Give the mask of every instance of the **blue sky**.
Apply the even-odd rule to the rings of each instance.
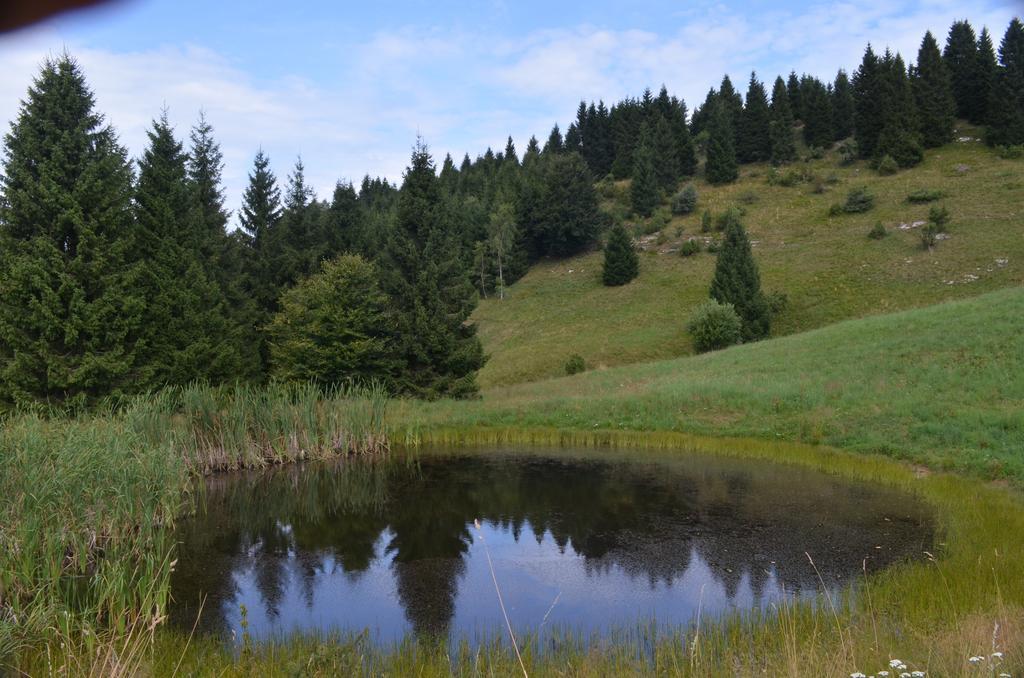
[[[80,60],[100,106],[134,156],[142,152],[147,124],[165,105],[180,137],[185,136],[199,109],[205,110],[225,153],[228,207],[236,212],[255,150],[261,147],[269,153],[276,173],[282,181],[300,153],[317,194],[327,198],[336,179],[359,180],[365,172],[399,181],[417,132],[422,134],[438,158],[501,148],[510,133],[521,152],[532,133],[542,140],[557,120],[565,128],[581,98],[611,101],[665,84],[693,106],[727,71],[742,92],[752,69],[766,82],[793,69],[831,79],[839,67],[855,69],[866,42],[913,57],[925,30],[932,30],[942,44],[952,19],[968,18],[977,30],[987,24],[997,43],[1011,17],[1022,13],[1021,0],[878,0],[808,3],[749,0],[743,2],[593,1],[582,3],[487,0],[472,2],[379,1],[375,3],[157,0],[121,0],[99,10],[70,14],[0,38],[0,125],[5,131],[42,59],[65,48]]]

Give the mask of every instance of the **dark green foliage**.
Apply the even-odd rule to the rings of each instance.
[[[942,58],[937,44],[931,33],[927,32],[923,39],[918,54],[916,67],[913,72],[912,85],[917,108],[919,128],[923,145],[927,148],[940,146],[952,140],[953,132],[955,105],[948,70]]]
[[[920,229],[919,234],[923,248],[929,250],[933,248],[938,240],[937,236],[942,231],[933,223],[926,224]]]
[[[878,240],[883,239],[887,236],[887,232],[882,222],[878,221],[871,229],[868,234],[868,239]]]
[[[831,96],[833,140],[840,141],[853,135],[855,114],[855,104],[852,85],[844,69],[840,69],[834,81]]]
[[[586,364],[582,356],[578,354],[572,354],[566,362],[564,367],[566,375],[570,376],[584,372],[586,369]]]
[[[791,162],[796,159],[796,146],[793,131],[794,119],[790,104],[790,98],[785,85],[781,77],[777,77],[773,89],[770,113],[770,143],[771,147],[770,156],[771,162],[775,165]]]
[[[626,284],[636,278],[639,272],[639,260],[631,238],[625,229],[621,224],[616,224],[609,232],[607,242],[604,249],[604,258],[602,274],[602,281],[605,286],[618,286]]]
[[[710,184],[724,184],[733,182],[739,177],[733,140],[734,136],[732,126],[725,105],[717,99],[713,103],[708,124],[708,141],[705,170],[705,177]]]
[[[957,117],[978,121],[978,79],[978,46],[974,30],[967,20],[953,22],[943,52],[943,58],[951,78],[952,93],[955,100]]]
[[[534,250],[538,255],[564,257],[578,253],[594,242],[603,221],[598,208],[597,196],[589,169],[579,154],[571,153],[546,159],[540,179],[540,191],[536,198],[538,210],[531,234]]]
[[[712,230],[713,222],[711,211],[706,209],[703,213],[701,219],[701,232],[707,233]]]
[[[249,183],[244,193],[240,219],[241,226],[249,253],[246,259],[245,288],[250,297],[254,300],[261,315],[258,324],[262,325],[276,308],[278,291],[272,280],[273,271],[271,262],[272,244],[277,238],[277,229],[281,214],[280,193],[275,177],[269,166],[269,159],[260,149],[255,157],[252,171],[249,175]]]
[[[866,212],[873,208],[874,204],[874,195],[868,191],[866,187],[857,187],[849,191],[845,203],[841,206],[841,211],[845,213],[861,213]]]
[[[1002,159],[1016,160],[1024,157],[1024,145],[1010,145],[1008,146],[1005,145],[996,147],[996,154]]]
[[[770,310],[761,289],[759,273],[746,232],[739,220],[732,220],[726,228],[722,245],[718,254],[714,276],[710,288],[710,296],[720,303],[733,305],[742,322],[742,337],[745,342],[762,339],[769,335],[771,320]]]
[[[565,148],[562,136],[557,123],[552,129],[546,142],[543,149],[543,153],[546,155],[555,155],[565,153]]]
[[[940,233],[944,233],[949,222],[950,216],[949,212],[946,206],[932,206],[929,211],[928,221],[933,224],[938,228]]]
[[[694,350],[699,353],[725,348],[740,343],[743,335],[743,323],[733,305],[729,303],[719,303],[713,300],[708,300],[697,307],[686,326],[693,340]]]
[[[669,120],[675,136],[676,146],[676,158],[678,162],[678,176],[686,177],[693,176],[697,169],[697,161],[696,148],[688,126],[686,105],[684,101],[672,98],[673,106]]]
[[[801,95],[804,121],[803,134],[805,142],[809,147],[826,148],[831,146],[834,136],[832,126],[833,111],[831,97],[825,85],[818,79],[805,76],[801,81]]]
[[[149,144],[139,163],[139,176],[135,199],[139,257],[145,262],[138,282],[146,300],[143,329],[144,347],[140,375],[147,386],[156,388],[202,380],[217,383],[235,379],[243,370],[241,347],[243,342],[242,328],[232,321],[222,289],[207,273],[202,259],[206,241],[213,238],[193,206],[191,190],[187,177],[186,157],[181,145],[175,138],[166,117],[160,117],[148,132]]]
[[[715,229],[719,231],[724,231],[733,225],[740,224],[742,219],[743,213],[741,209],[734,206],[730,206],[715,219]]]
[[[876,157],[879,135],[881,134],[883,122],[882,118],[883,100],[885,96],[885,83],[882,65],[869,43],[861,63],[852,80],[855,104],[854,131],[857,148],[862,159]]]
[[[688,257],[698,253],[701,251],[701,244],[699,240],[695,239],[687,239],[681,246],[679,251],[681,256]]]
[[[738,132],[743,113],[743,101],[741,96],[735,89],[728,75],[724,75],[716,97],[723,106],[732,134],[732,139],[733,147],[736,147]]]
[[[989,122],[989,110],[995,91],[999,70],[996,54],[992,39],[987,28],[983,28],[979,36],[978,43],[976,82],[976,88],[978,100],[977,104],[976,119],[971,121],[977,124],[985,124]]]
[[[899,164],[889,155],[884,155],[879,161],[877,167],[878,173],[883,176],[890,176],[897,173],[899,170]]]
[[[914,204],[920,204],[932,202],[941,199],[945,195],[943,191],[932,189],[921,189],[910,193],[907,197],[907,202]]]
[[[144,385],[136,382],[138,339],[144,302],[137,287],[131,207],[132,173],[126,153],[94,108],[94,99],[76,62],[65,56],[46,62],[32,84],[5,139],[6,150],[1,177],[3,192],[0,202],[0,401],[20,404],[87,405],[105,396],[140,390]]]
[[[395,386],[401,392],[428,398],[473,396],[477,391],[476,374],[486,360],[474,326],[467,321],[477,301],[457,236],[447,222],[434,164],[425,145],[419,142],[415,148],[399,196],[397,217],[386,243],[382,266],[382,288],[388,296],[395,319],[397,354],[400,364]]]
[[[671,208],[672,214],[679,215],[684,215],[692,213],[696,208],[698,200],[698,194],[696,189],[692,184],[688,184],[673,197]]]
[[[634,155],[634,164],[630,191],[631,205],[635,213],[643,217],[650,217],[654,209],[660,201],[660,193],[658,179],[655,167],[655,155],[653,134],[647,123],[642,123],[639,140]]]
[[[676,152],[676,137],[666,118],[657,113],[652,131],[654,158],[654,169],[659,189],[664,192],[672,191],[677,186],[679,175],[679,163]]]
[[[881,115],[882,124],[874,151],[874,157],[877,159],[889,154],[901,168],[911,167],[921,162],[923,155],[918,129],[919,125],[913,91],[903,60],[898,54],[894,55],[887,51],[881,63],[882,93],[883,93]]]
[[[1010,23],[1000,44],[999,55],[1000,64],[988,107],[988,127],[985,141],[991,145],[1024,145],[1024,25],[1019,18],[1014,18]]]
[[[758,162],[768,160],[771,156],[772,146],[771,131],[770,127],[771,119],[767,95],[763,84],[756,77],[752,71],[744,106],[738,127],[736,150],[737,158],[740,162]]]
[[[794,70],[790,72],[786,85],[789,105],[794,118],[801,119],[802,113],[802,102],[800,86],[800,81]]]
[[[380,289],[376,268],[357,255],[344,255],[324,264],[322,271],[303,280],[283,294],[280,301],[281,309],[273,318],[267,329],[271,360],[271,376],[284,381],[311,381],[331,385],[353,382],[367,383],[372,380],[387,384],[396,370],[395,341],[388,299]]]

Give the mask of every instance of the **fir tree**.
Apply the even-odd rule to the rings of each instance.
[[[144,323],[145,350],[142,356],[147,385],[154,387],[186,384],[196,379],[217,383],[237,378],[244,370],[240,348],[243,339],[240,328],[231,320],[223,290],[207,275],[202,258],[203,235],[206,229],[192,203],[192,192],[187,177],[186,156],[164,114],[147,133],[150,142],[139,162],[139,175],[135,198],[137,227],[140,235],[138,251],[145,264],[140,285],[146,296]]]
[[[855,139],[859,154],[865,158],[875,157],[883,122],[882,117],[883,100],[885,96],[884,72],[881,63],[869,44],[866,49],[862,62],[855,74],[853,80],[855,107]]]
[[[776,165],[793,161],[796,157],[796,147],[793,130],[794,122],[787,90],[784,82],[781,77],[777,77],[773,89],[770,114],[771,113],[770,133],[771,137],[771,162]]]
[[[900,167],[910,167],[919,163],[923,158],[914,95],[904,62],[899,54],[893,55],[887,50],[881,64],[883,88],[881,115],[882,126],[878,138],[874,158],[878,160],[887,155],[893,158]]]
[[[788,75],[787,86],[787,91],[790,107],[793,117],[797,120],[802,120],[802,103],[800,85],[800,80],[794,70]]]
[[[737,144],[737,157],[740,162],[758,162],[768,160],[771,156],[770,114],[766,91],[763,84],[756,79],[756,74],[752,72],[747,92],[745,105],[740,121]]]
[[[754,341],[768,337],[770,331],[770,310],[766,299],[761,290],[758,268],[754,259],[749,239],[741,223],[737,220],[730,220],[726,228],[722,245],[718,255],[710,292],[710,297],[723,304],[732,304],[742,321],[742,335],[744,341]]]
[[[137,381],[138,332],[143,309],[133,265],[132,168],[112,129],[94,109],[94,98],[77,63],[66,55],[46,62],[30,87],[5,142],[6,150],[0,180],[0,400],[10,403],[86,405],[108,395],[134,391],[145,387]]]
[[[734,182],[738,177],[738,172],[732,131],[725,105],[716,99],[713,103],[708,126],[708,137],[705,170],[705,175],[708,182],[714,184],[722,184]]]
[[[654,156],[654,167],[658,185],[662,191],[671,191],[677,185],[679,177],[679,163],[676,152],[676,138],[670,125],[665,117],[658,112],[655,117],[652,133]]]
[[[511,136],[508,136],[504,153],[504,163],[510,163],[519,166],[519,160],[515,145]]]
[[[674,105],[669,122],[673,129],[676,143],[676,155],[679,166],[678,175],[684,177],[689,177],[695,174],[697,167],[697,158],[695,145],[687,121],[687,108],[684,100],[673,101]]]
[[[551,155],[560,154],[565,151],[563,139],[562,135],[557,124],[555,124],[550,133],[547,141],[544,146],[543,151],[544,155]]]
[[[260,312],[256,325],[262,325],[277,306],[277,289],[273,282],[273,269],[272,265],[273,241],[277,239],[277,230],[281,215],[280,194],[276,179],[269,166],[269,158],[260,149],[255,156],[253,169],[249,176],[249,183],[244,193],[240,221],[245,241],[250,251],[246,258],[245,287],[249,295],[255,302]]]
[[[620,224],[615,224],[609,233],[608,239],[604,249],[604,258],[602,276],[604,286],[619,286],[624,285],[636,278],[639,272],[639,260],[631,238],[624,227]]]
[[[330,204],[324,215],[322,223],[322,234],[320,238],[322,245],[321,258],[326,261],[333,260],[343,253],[358,254],[370,261],[376,254],[366,239],[363,227],[362,212],[359,207],[357,194],[351,182],[337,181]]]
[[[852,86],[845,70],[841,69],[837,72],[832,91],[832,122],[833,140],[838,141],[845,139],[851,136],[854,130],[855,106]]]
[[[585,162],[579,154],[565,154],[547,159],[542,172],[538,219],[533,236],[535,252],[543,256],[566,256],[577,254],[594,241],[602,223],[592,176]]]
[[[725,75],[718,90],[718,100],[722,102],[733,135],[732,142],[735,149],[739,128],[743,113],[743,101],[741,96],[735,89],[728,75]]]
[[[631,203],[634,212],[643,217],[651,216],[660,199],[658,179],[655,167],[655,154],[653,137],[649,125],[645,122],[641,127],[640,138],[634,154],[634,166],[630,191]]]
[[[1001,42],[999,50],[1000,66],[988,108],[989,124],[986,137],[988,143],[994,145],[1024,145],[1024,25],[1019,18],[1014,18],[1010,23]]]
[[[801,92],[804,124],[803,133],[805,143],[810,147],[828,148],[832,143],[834,136],[832,125],[833,114],[830,95],[824,84],[818,79],[805,76],[801,83]]]
[[[574,123],[570,123],[566,133],[564,146],[566,152],[571,152],[582,153],[583,150],[582,139],[578,126]]]
[[[941,56],[937,43],[930,32],[926,32],[919,50],[916,67],[913,72],[912,86],[917,107],[919,126],[924,147],[937,147],[949,142],[953,137],[955,102],[953,98],[948,70]]]
[[[977,124],[987,124],[989,120],[989,108],[995,89],[998,71],[998,64],[995,49],[990,35],[987,28],[983,28],[979,36],[978,45],[976,82],[979,101],[978,102],[977,119],[971,121]]]
[[[442,191],[449,195],[451,195],[457,192],[460,184],[459,177],[459,171],[455,168],[453,160],[450,153],[447,153],[442,164],[442,168],[439,174],[439,182]]]
[[[949,71],[953,96],[956,103],[956,116],[972,120],[977,119],[977,75],[978,63],[977,42],[974,30],[967,20],[953,22],[943,52],[943,59]]]
[[[273,281],[278,293],[289,287],[318,268],[320,261],[315,241],[315,196],[305,180],[304,165],[299,157],[289,178],[284,195],[284,207],[275,237],[271,241],[272,251],[270,258],[273,268]]]
[[[477,391],[476,374],[486,360],[474,325],[467,321],[477,301],[454,229],[446,221],[433,161],[426,146],[419,140],[414,148],[399,196],[397,219],[385,247],[382,285],[395,315],[397,334],[397,354],[402,364],[395,384],[401,392],[428,398],[473,396]]]

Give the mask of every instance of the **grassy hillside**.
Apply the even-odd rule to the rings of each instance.
[[[878,452],[927,464],[1024,482],[1024,288],[1014,288],[920,309],[838,323],[817,330],[702,355],[594,371],[577,376],[493,389],[475,403],[401,404],[400,418],[425,426],[553,427],[578,430],[611,429],[673,431],[818,443],[864,452]]]
[[[614,366],[672,357],[691,352],[683,326],[693,307],[706,297],[715,257],[706,252],[685,259],[674,252],[680,241],[700,236],[700,215],[706,208],[717,214],[734,205],[743,208],[766,290],[786,293],[789,303],[773,327],[776,336],[817,328],[841,320],[933,304],[1024,283],[1024,162],[1003,159],[977,141],[966,141],[929,151],[922,166],[883,178],[862,162],[842,167],[835,155],[792,166],[816,176],[818,182],[801,182],[791,187],[767,185],[768,165],[743,166],[741,179],[733,186],[713,187],[698,179],[699,203],[696,214],[672,220],[660,233],[646,237],[640,278],[623,288],[605,288],[600,284],[601,254],[597,252],[558,262],[541,262],[509,290],[506,300],[484,299],[474,315],[490,360],[479,376],[483,389],[561,375],[568,355],[579,352],[591,366]],[[922,250],[918,229],[900,230],[898,225],[925,219],[931,205],[909,203],[906,196],[920,189],[940,190],[951,215],[950,236],[931,251]],[[875,208],[866,213],[829,217],[829,205],[844,200],[849,189],[866,185],[875,196]],[[606,191],[605,208],[624,215],[629,186],[620,184]],[[879,242],[865,236],[878,220],[891,234]],[[977,138],[977,131],[965,127],[958,134]]]

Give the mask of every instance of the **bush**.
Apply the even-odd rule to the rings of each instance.
[[[778,291],[774,291],[767,294],[765,298],[767,302],[770,312],[773,317],[782,313],[788,306],[788,295],[784,292]]]
[[[747,205],[751,205],[757,203],[760,198],[756,191],[748,190],[739,195],[739,200],[740,202]]]
[[[701,250],[701,246],[700,241],[693,239],[689,239],[682,244],[679,251],[681,256],[687,257],[699,253]]]
[[[821,147],[817,146],[813,146],[808,149],[808,159],[816,160],[821,159],[825,156],[825,149]]]
[[[889,176],[899,172],[899,164],[890,156],[885,154],[878,163],[877,169],[878,173],[883,176]]]
[[[923,189],[912,192],[908,195],[906,201],[915,204],[922,204],[935,201],[941,199],[944,195],[943,191],[928,189]]]
[[[572,354],[566,362],[564,367],[566,375],[570,376],[586,371],[586,365],[584,359],[578,354]]]
[[[840,210],[845,213],[861,213],[869,211],[874,205],[874,196],[864,186],[850,190],[845,201]]]
[[[725,348],[740,342],[742,323],[732,304],[721,304],[713,300],[708,300],[696,308],[687,325],[687,329],[693,339],[694,348],[698,353]]]
[[[933,223],[929,223],[921,228],[920,233],[921,242],[924,249],[930,249],[937,243],[937,237],[940,232],[939,228]]]
[[[696,207],[698,199],[698,194],[693,184],[688,184],[673,197],[671,208],[672,214],[679,215],[684,215],[692,213]]]
[[[730,225],[734,223],[740,223],[743,215],[743,211],[736,207],[729,207],[726,211],[718,216],[715,221],[715,228],[719,231],[724,231]]]
[[[718,239],[713,239],[708,242],[706,250],[709,253],[718,253],[721,249],[721,243]]]
[[[856,143],[852,139],[844,141],[839,145],[838,150],[840,160],[840,164],[844,166],[852,164],[858,158],[858,151]]]
[[[780,172],[773,167],[767,178],[769,185],[776,185],[786,187],[792,187],[807,180],[809,175],[804,169],[796,168],[792,168],[788,169],[784,172]]]
[[[945,233],[950,217],[948,209],[944,206],[932,206],[929,212],[928,219],[931,224],[934,224],[937,229],[937,233]]]
[[[1004,145],[997,147],[996,151],[999,158],[1006,159],[1019,159],[1024,157],[1024,145]]]
[[[869,230],[868,236],[870,239],[877,240],[883,239],[887,236],[887,232],[882,222],[878,221],[870,231]]]
[[[705,210],[702,216],[701,221],[701,232],[707,233],[712,230],[712,225],[713,221],[712,216],[710,210]]]

